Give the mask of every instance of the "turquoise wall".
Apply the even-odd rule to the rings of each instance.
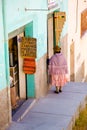
[[[0,61],[0,67],[3,69],[0,69],[0,89],[4,88],[5,87],[9,84],[9,72],[8,68],[9,64],[8,40],[8,34],[17,29],[23,26],[25,26],[26,29],[27,27],[27,30],[25,29],[27,31],[26,33],[28,36],[28,30],[29,32],[29,34],[33,34],[33,37],[37,38],[37,56],[36,60],[39,60],[47,51],[47,14],[51,12],[52,11],[39,11],[36,9],[47,9],[47,0],[44,0],[44,3],[43,0],[31,0],[13,0],[15,1],[9,0],[4,0],[2,1],[0,0],[0,19],[1,19],[0,23],[1,27],[0,32],[0,52],[1,56]],[[63,3],[59,3],[58,3],[60,7],[60,11],[67,11],[68,13],[68,6],[67,2],[63,0]],[[33,30],[30,30],[29,31],[27,25],[32,22],[33,22]],[[65,35],[67,31],[67,21],[66,23],[63,30],[62,35]],[[34,8],[36,10],[30,10],[26,11],[25,8],[30,9]],[[2,18],[2,13],[5,16],[3,17]],[[3,12],[2,9],[2,4],[3,6]],[[57,1],[59,2],[59,0]],[[6,31],[3,31],[4,30]]]
[[[33,36],[37,38],[37,60],[41,58],[47,51],[47,13],[45,12],[41,12],[43,13],[38,12],[36,17],[34,21],[34,35]]]
[[[26,89],[27,93],[27,98],[30,97],[35,97],[35,85],[34,74],[31,75],[27,74],[26,77],[27,87],[27,91]],[[33,21],[31,22],[25,26],[25,36],[28,37],[33,37]]]
[[[7,13],[7,17],[6,18],[8,26],[8,33],[9,33],[27,24],[32,21],[33,21],[33,26],[34,28],[33,33],[33,37],[37,38],[37,44],[38,42],[37,51],[37,60],[44,55],[45,52],[46,54],[47,46],[46,48],[47,36],[47,11],[39,11],[36,9],[47,9],[47,0],[44,0],[44,3],[43,0],[36,0],[38,1],[32,0],[33,1],[29,0],[21,0],[17,1],[17,0],[14,1],[8,0],[8,3],[6,0],[5,5]],[[25,11],[25,8],[30,9],[34,8],[36,10],[32,11],[32,10]],[[12,6],[13,5],[15,6]]]
[[[42,7],[46,9],[47,7],[47,2],[48,1],[44,0],[44,2],[43,4],[43,0],[36,0],[38,1],[32,0],[33,1],[29,0],[22,0],[16,1],[18,0],[13,1],[9,0],[4,0],[3,3],[5,10],[5,21],[4,25],[6,30],[5,34],[6,40],[8,35],[8,34],[17,29],[23,26],[25,26],[26,34],[27,35],[33,34],[33,37],[37,38],[37,57],[36,61],[37,60],[43,56],[46,52],[46,47],[47,49],[46,45],[47,33],[46,35],[47,30],[46,21],[46,12],[42,12],[42,13],[39,11],[33,11],[29,10],[31,11],[26,11],[25,8],[29,9],[32,8],[32,3],[34,7],[34,9],[38,9],[42,8]],[[6,63],[4,64],[7,64],[6,68],[6,70],[7,82],[9,79],[9,70],[7,68],[9,68],[8,66],[9,61],[8,50],[8,44],[5,44],[5,49]],[[27,81],[30,86],[31,83],[33,87],[31,88],[33,89],[35,88],[34,84],[34,80],[34,76],[27,75]],[[28,30],[29,28],[27,27],[29,23],[31,23],[33,20],[33,30]],[[29,89],[28,90],[28,95],[27,93],[28,97],[30,95],[29,91],[31,90]],[[35,93],[31,94],[34,95],[35,95]],[[44,46],[44,50],[43,48]],[[32,80],[30,79],[32,78]],[[31,81],[32,81],[33,81],[32,83]],[[29,88],[29,86],[27,87]]]
[[[60,7],[60,11],[62,11],[66,12],[66,21],[64,25],[64,28],[63,28],[61,36],[67,35],[66,34],[68,31],[68,0],[63,0],[60,2],[58,2]]]
[[[5,88],[7,83],[6,82],[6,72],[5,74],[6,70],[6,65],[5,62],[6,64],[5,59],[5,50],[6,42],[4,36],[4,32],[3,19],[4,19],[2,14],[3,12],[3,10],[2,1],[0,0],[0,90],[3,88]]]
[[[42,6],[45,8],[47,8],[47,4],[46,6],[47,0],[44,0],[44,3],[43,0],[35,0],[37,1],[33,0],[32,1],[30,0],[13,0],[15,1],[10,0],[6,1],[8,0],[5,0],[5,7],[7,11],[7,18],[8,28],[8,32],[10,32],[15,29],[19,28],[19,27],[24,25],[28,23],[33,19],[34,19],[34,14],[35,16],[38,11],[35,10],[35,11],[30,10],[28,11],[25,10],[25,8],[30,9],[35,8],[33,9],[38,9],[42,8]]]

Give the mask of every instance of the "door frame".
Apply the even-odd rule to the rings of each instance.
[[[48,37],[47,42],[47,54],[49,58],[53,55],[53,51],[54,43],[54,33],[53,20],[53,14],[49,14],[48,16],[47,23],[47,33]]]
[[[25,72],[24,74],[22,70],[24,69],[22,69],[23,65],[23,59],[20,54],[20,44],[19,40],[18,40],[20,36],[24,36],[24,29],[25,27],[24,26],[8,34],[8,39],[10,39],[14,37],[17,37],[18,53],[18,60],[19,74],[19,97],[25,99],[26,99],[26,81]]]

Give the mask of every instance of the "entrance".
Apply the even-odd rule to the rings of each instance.
[[[20,48],[21,43],[20,41],[21,37],[33,37],[33,22],[31,22],[26,25],[10,33],[9,32],[8,38],[9,36],[9,42],[8,40],[9,46],[8,44],[9,48],[9,64],[10,62],[9,67],[10,75],[13,79],[13,85],[10,87],[11,91],[11,100],[12,110],[14,110],[19,107],[19,105],[21,106],[25,100],[29,98],[30,102],[32,102],[35,97],[35,89],[34,74],[30,75],[32,74],[25,74],[23,70],[23,62],[24,60],[22,56],[21,57],[21,52]],[[14,75],[17,75],[16,79],[15,81]],[[14,70],[12,74],[10,70]]]
[[[23,37],[24,35],[24,33],[20,33],[22,34],[19,34],[10,38],[9,39],[9,43],[8,41],[9,45],[9,67],[10,75],[10,79],[12,79],[12,83],[11,81],[12,84],[10,84],[11,100],[12,113],[12,117],[15,113],[16,111],[17,108],[17,111],[19,107],[23,104],[26,99],[26,79],[25,75],[22,70],[23,70],[22,68],[23,60],[20,54],[20,47],[19,40],[18,40],[20,36]]]

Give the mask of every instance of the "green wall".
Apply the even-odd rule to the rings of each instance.
[[[7,83],[6,72],[6,65],[5,52],[6,41],[4,35],[5,34],[4,31],[4,19],[3,14],[2,16],[4,9],[3,11],[3,6],[1,5],[3,5],[1,0],[0,1],[0,90],[6,87]]]
[[[25,26],[25,28],[26,36],[30,35],[36,38],[37,38],[37,56],[36,60],[38,61],[45,53],[46,55],[47,49],[47,17],[48,13],[51,13],[51,9],[50,11],[44,11],[42,10],[38,11],[37,9],[47,9],[47,0],[40,0],[34,1],[36,0],[13,0],[15,1],[9,0],[4,0],[2,1],[0,0],[0,20],[1,18],[0,25],[0,52],[1,56],[0,61],[0,89],[4,88],[4,87],[8,86],[9,82],[9,60],[8,43],[8,34],[12,32],[17,29],[18,29],[23,26]],[[63,10],[68,12],[68,5],[66,1],[63,1],[63,3],[59,3],[59,6],[61,11]],[[65,35],[67,31],[67,21],[63,31],[62,35]],[[26,76],[31,78],[27,78],[30,79],[32,78],[33,82],[34,80],[34,76]],[[30,9],[35,9],[37,10],[27,10],[26,12],[25,8]],[[33,25],[28,23],[32,23],[33,20]],[[29,84],[31,83],[29,80]],[[31,94],[34,95],[36,94]],[[59,2],[59,0],[57,1]]]
[[[60,3],[59,1],[60,11],[65,11],[66,13],[66,21],[63,28],[61,36],[67,35],[66,34],[68,31],[68,0],[62,0]]]
[[[46,49],[42,49],[43,47],[46,48],[46,38],[47,40],[46,31],[47,31],[46,28],[46,14],[45,12],[45,16],[43,12],[41,14],[41,11],[26,11],[25,8],[29,9],[30,7],[31,9],[33,5],[36,10],[36,8],[40,9],[41,7],[41,10],[43,5],[43,8],[47,8],[46,0],[44,0],[44,2],[43,4],[43,0],[36,0],[38,1],[30,0],[22,0],[16,1],[18,0],[13,1],[9,0],[4,0],[3,3],[0,3],[1,9],[0,7],[1,12],[0,13],[4,15],[3,20],[1,16],[3,26],[2,24],[1,27],[5,26],[4,27],[4,29],[2,29],[2,36],[3,35],[1,43],[2,43],[2,48],[0,45],[1,50],[4,50],[2,51],[1,52],[2,58],[0,58],[1,65],[2,69],[0,70],[1,72],[1,76],[4,78],[0,78],[1,82],[2,82],[1,85],[3,87],[0,87],[1,89],[9,85],[9,60],[8,43],[8,34],[13,32],[14,30],[18,29],[23,26],[25,26],[26,34],[26,36],[30,35],[36,38],[37,38],[37,60],[43,56],[46,51]],[[35,86],[34,85],[34,76],[27,75],[27,81],[29,85],[32,84],[33,88],[32,88],[33,90]],[[29,24],[27,23],[32,23],[33,20],[33,27],[33,28],[29,26],[32,26],[31,24],[27,25]],[[39,23],[41,25],[42,23],[42,27],[39,27]],[[31,79],[31,77],[33,82],[31,83],[31,80],[28,79]],[[27,90],[28,94],[27,94],[29,97],[29,92]],[[2,4],[3,6],[3,12],[2,9]],[[36,93],[32,94],[34,96],[35,94]],[[44,22],[45,20],[45,24],[44,26]],[[3,30],[4,30],[6,31],[3,32]],[[41,50],[40,52],[38,51]],[[2,2],[1,0],[0,2]],[[40,18],[39,16],[40,14]],[[29,88],[28,86],[27,88]],[[31,28],[33,29],[30,29]],[[4,39],[6,40],[3,40]]]
[[[31,75],[27,74],[26,77],[27,87],[26,85],[27,89],[27,98],[31,97],[35,97],[35,85],[34,74]],[[33,21],[31,22],[25,26],[25,36],[28,37],[33,37]]]

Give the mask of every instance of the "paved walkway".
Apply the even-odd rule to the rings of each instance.
[[[87,103],[87,83],[71,82],[64,86],[63,91],[62,93],[56,94],[54,92],[55,88],[53,86],[51,89],[48,94],[48,95],[43,98],[42,98],[35,103],[31,109],[28,108],[29,111],[26,111],[26,115],[18,121],[17,122],[13,121],[11,125],[9,126],[8,130],[72,130],[72,126],[75,122],[76,117],[78,117],[80,111],[84,108],[86,103]]]

